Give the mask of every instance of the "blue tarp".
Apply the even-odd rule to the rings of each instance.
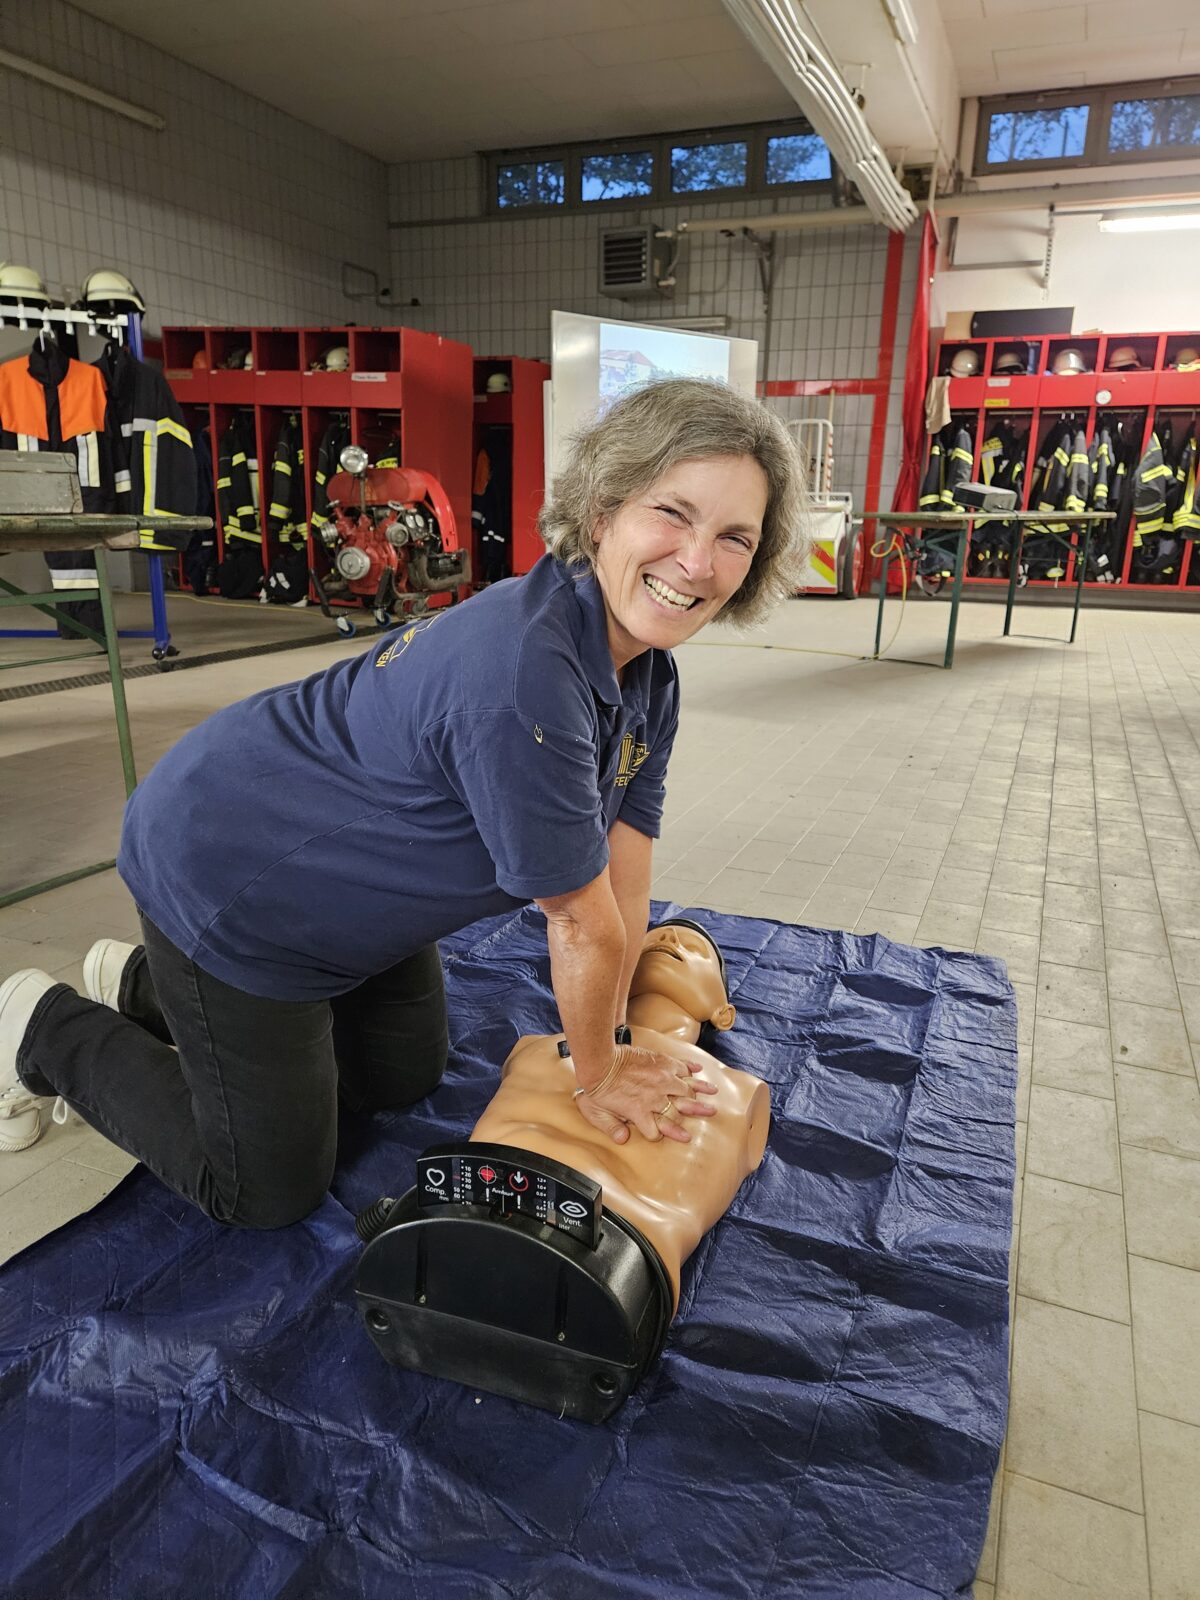
[[[196,1600],[496,1600],[797,1596],[807,1600],[911,1600],[967,1594],[981,1546],[1006,1413],[1007,1268],[1014,1173],[1015,1003],[999,961],[698,911],[723,946],[739,1022],[714,1050],[771,1084],[774,1123],[765,1162],[685,1269],[682,1303],[662,1360],[609,1424],[591,1427],[386,1365],[355,1318],[355,1211],[410,1184],[417,1152],[468,1132],[494,1090],[495,1070],[519,1034],[556,1028],[541,916],[527,911],[477,925],[445,943],[453,1061],[438,1094],[408,1114],[344,1119],[335,1189],[307,1222],[272,1234],[219,1228],[139,1169],[93,1212],[33,1247],[0,1272],[0,1593],[12,1600]]]

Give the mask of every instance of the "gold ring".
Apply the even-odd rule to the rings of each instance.
[[[670,1113],[673,1104],[672,1099],[669,1097],[664,1107],[653,1115],[657,1117],[665,1116]]]

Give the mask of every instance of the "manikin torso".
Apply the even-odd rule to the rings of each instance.
[[[672,923],[648,932],[631,990],[627,1016],[635,1046],[698,1064],[718,1093],[703,1099],[716,1107],[716,1116],[682,1118],[692,1139],[649,1141],[632,1128],[624,1145],[584,1120],[573,1101],[577,1083],[570,1060],[559,1057],[559,1035],[520,1038],[504,1063],[500,1087],[471,1134],[472,1140],[510,1145],[547,1156],[591,1177],[603,1186],[603,1204],[636,1226],[656,1248],[669,1276],[677,1306],[682,1264],[727,1209],[742,1182],[761,1162],[769,1124],[769,1094],[765,1082],[724,1064],[695,1045],[703,1020],[725,1029],[733,1023],[715,950],[702,935]]]

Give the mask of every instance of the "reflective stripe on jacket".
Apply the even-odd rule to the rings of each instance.
[[[1159,437],[1156,431],[1136,468],[1133,482],[1134,542],[1137,546],[1145,535],[1163,531],[1167,484],[1171,474],[1165,462]]]

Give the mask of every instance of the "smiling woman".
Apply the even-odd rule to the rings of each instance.
[[[550,552],[564,562],[586,561],[606,584],[600,553],[606,532],[618,528],[618,541],[628,549],[637,524],[645,577],[669,583],[693,626],[663,643],[678,644],[714,618],[748,625],[759,621],[795,588],[810,549],[804,477],[796,449],[781,421],[761,404],[719,384],[679,378],[652,385],[627,396],[576,438],[569,465],[558,475],[540,516],[540,529]],[[713,549],[714,574],[701,582],[694,561],[701,546]],[[749,554],[735,584],[713,605],[719,580]],[[695,620],[683,601],[704,601]],[[678,538],[669,539],[666,524],[676,527]]]
[[[769,489],[766,473],[750,455],[722,455],[676,462],[646,490],[597,522],[592,538],[597,550],[596,572],[608,613],[609,644],[618,670],[645,648],[669,649],[686,641],[723,610],[745,582],[760,543]]]
[[[280,1227],[307,1215],[324,1197],[335,1162],[338,1100],[357,1111],[398,1110],[436,1091],[447,1057],[448,1029],[437,940],[475,920],[533,902],[545,912],[552,981],[574,1086],[567,1109],[607,1140],[684,1143],[717,1110],[698,1060],[627,1044],[626,1003],[648,922],[652,862],[679,713],[679,677],[670,651],[716,617],[752,622],[792,589],[806,546],[801,465],[783,425],[761,405],[719,385],[675,379],[625,397],[580,440],[542,518],[550,553],[524,577],[498,584],[310,677],[223,708],[165,754],[129,800],[117,866],[142,915],[143,945],[100,939],[83,964],[83,995],[42,970],[24,969],[0,984],[0,1119],[29,1143],[41,1127],[39,1102],[56,1095],[214,1219],[241,1226]],[[230,796],[247,798],[240,827],[228,829]],[[673,953],[658,962],[675,968],[688,952],[672,933]]]

